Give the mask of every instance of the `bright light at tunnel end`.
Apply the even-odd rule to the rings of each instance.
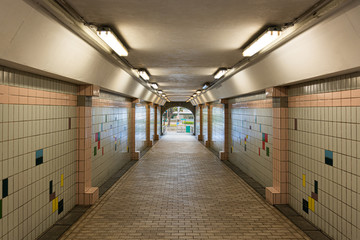
[[[120,56],[128,56],[128,52],[127,50],[114,33],[108,28],[99,28],[97,31],[97,35],[112,49]]]
[[[274,28],[270,28],[265,32],[258,38],[247,47],[245,49],[243,52],[243,56],[246,57],[250,57],[257,53],[264,48],[273,42],[279,37],[280,37],[282,33],[281,31]]]

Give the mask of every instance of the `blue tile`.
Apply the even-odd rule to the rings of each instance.
[[[42,164],[43,162],[43,149],[39,149],[41,150],[37,150],[36,153],[36,166]]]
[[[325,150],[325,164],[332,166],[333,166],[333,152],[328,150]]]

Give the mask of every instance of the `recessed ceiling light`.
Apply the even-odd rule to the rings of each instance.
[[[269,28],[263,33],[254,41],[248,46],[244,49],[243,54],[244,57],[250,57],[257,53],[264,48],[273,42],[279,37],[280,37],[282,32],[277,28],[271,27],[273,28]]]
[[[139,69],[138,72],[139,76],[144,80],[148,81],[150,79],[149,75],[145,69]]]
[[[160,94],[164,93],[163,92],[163,91],[159,89],[157,92]]]
[[[128,56],[128,51],[118,38],[112,31],[110,28],[99,27],[97,31],[97,35],[111,48],[120,56]]]
[[[201,90],[197,90],[196,92],[199,96],[201,94]]]
[[[221,78],[225,75],[228,70],[225,68],[221,68],[216,71],[218,72],[215,72],[214,77],[216,80]]]
[[[158,88],[158,84],[156,83],[150,83],[150,85],[153,89],[157,90]]]
[[[209,83],[205,83],[202,88],[202,89],[206,89],[211,85]]]

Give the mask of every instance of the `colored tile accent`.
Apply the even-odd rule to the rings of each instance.
[[[265,142],[263,140],[262,145],[262,149],[265,150]]]
[[[64,174],[61,174],[61,178],[60,185],[62,188],[64,185]]]
[[[0,219],[2,219],[2,199],[0,199]]]
[[[318,201],[318,194],[313,192],[312,191],[311,196],[314,200]]]
[[[56,195],[56,194],[54,191],[53,193],[49,195],[49,202],[53,201],[55,199]]]
[[[56,197],[56,198],[52,200],[52,210],[53,214],[57,209],[58,211],[58,197]]]
[[[302,176],[302,184],[304,188],[306,185],[306,176],[304,173]]]
[[[265,142],[265,133],[262,133],[262,141]]]
[[[52,179],[49,183],[49,194],[52,194],[53,192],[53,183]]]
[[[297,123],[297,119],[294,119],[294,130],[298,130]]]
[[[8,177],[7,179],[3,179],[2,182],[2,198],[4,198],[8,196]]]
[[[100,141],[98,141],[98,151],[100,148]]]
[[[308,207],[313,213],[315,210],[315,202],[313,198],[312,197],[308,197]]]
[[[261,125],[260,123],[259,127],[260,133],[261,131]]]
[[[36,166],[42,164],[43,162],[43,149],[39,149],[41,150],[37,150],[36,153]]]
[[[318,193],[318,181],[314,180],[314,191],[317,195]]]
[[[333,166],[333,152],[328,150],[325,150],[325,164],[332,166]]]
[[[246,135],[246,139],[248,139],[248,135]]]
[[[68,126],[69,124],[69,129],[71,129],[71,118],[69,118],[69,123]]]
[[[251,129],[251,124],[249,127],[250,131]]]
[[[63,199],[59,201],[58,204],[58,214],[61,214],[62,213],[64,208],[63,203]]]
[[[270,157],[268,156],[270,156],[269,151],[269,147],[266,147],[266,156]]]
[[[97,147],[94,147],[94,156],[96,156],[97,152]]]
[[[268,134],[265,133],[265,141],[267,144],[268,140]]]
[[[101,133],[103,130],[103,123],[101,123]]]
[[[304,198],[303,200],[303,211],[307,213],[308,213],[309,206],[308,201],[307,202]]]

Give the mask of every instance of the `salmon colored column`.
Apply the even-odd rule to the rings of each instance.
[[[99,197],[99,191],[98,187],[92,187],[91,180],[91,174],[92,170],[91,161],[92,152],[91,145],[92,121],[92,96],[99,96],[100,91],[99,87],[92,85],[82,85],[79,86],[77,106],[77,112],[78,130],[77,134],[78,144],[77,169],[76,182],[77,186],[76,199],[76,203],[79,205],[92,205]]]
[[[222,151],[220,151],[219,156],[220,160],[224,161],[228,160],[229,154],[229,138],[230,120],[230,105],[226,99],[221,99],[221,103],[224,104],[224,150]]]
[[[266,199],[272,204],[287,204],[288,202],[289,169],[288,168],[289,165],[288,160],[288,101],[287,92],[285,88],[272,88],[266,90],[267,97],[272,97],[273,103],[273,187],[266,187]]]
[[[203,113],[202,108],[203,110],[203,105],[199,105],[198,107],[199,115],[199,119],[200,117],[199,122],[200,134],[198,135],[198,139],[199,141],[203,141]]]
[[[146,106],[146,138],[147,146],[150,147],[152,146],[153,142],[150,135],[151,134],[150,132],[151,116],[150,111],[151,113],[151,107],[153,107],[153,104],[151,103],[147,103]]]
[[[208,133],[208,138],[205,144],[207,146],[205,147],[210,147],[210,144],[212,140],[212,110],[213,106],[209,104],[208,103],[205,107],[209,108],[208,109],[208,129],[207,127]]]
[[[139,160],[140,158],[140,152],[138,151],[136,151],[135,140],[135,128],[136,120],[135,122],[136,112],[136,104],[139,103],[140,103],[140,99],[136,99],[132,101],[130,113],[130,122],[129,141],[129,148],[131,156],[131,160]]]
[[[155,104],[154,105],[154,119],[155,117],[154,122],[154,139],[152,140],[159,140],[158,130],[157,126],[158,122],[158,118],[157,120],[158,116],[157,117],[158,113],[158,110],[159,106]]]

